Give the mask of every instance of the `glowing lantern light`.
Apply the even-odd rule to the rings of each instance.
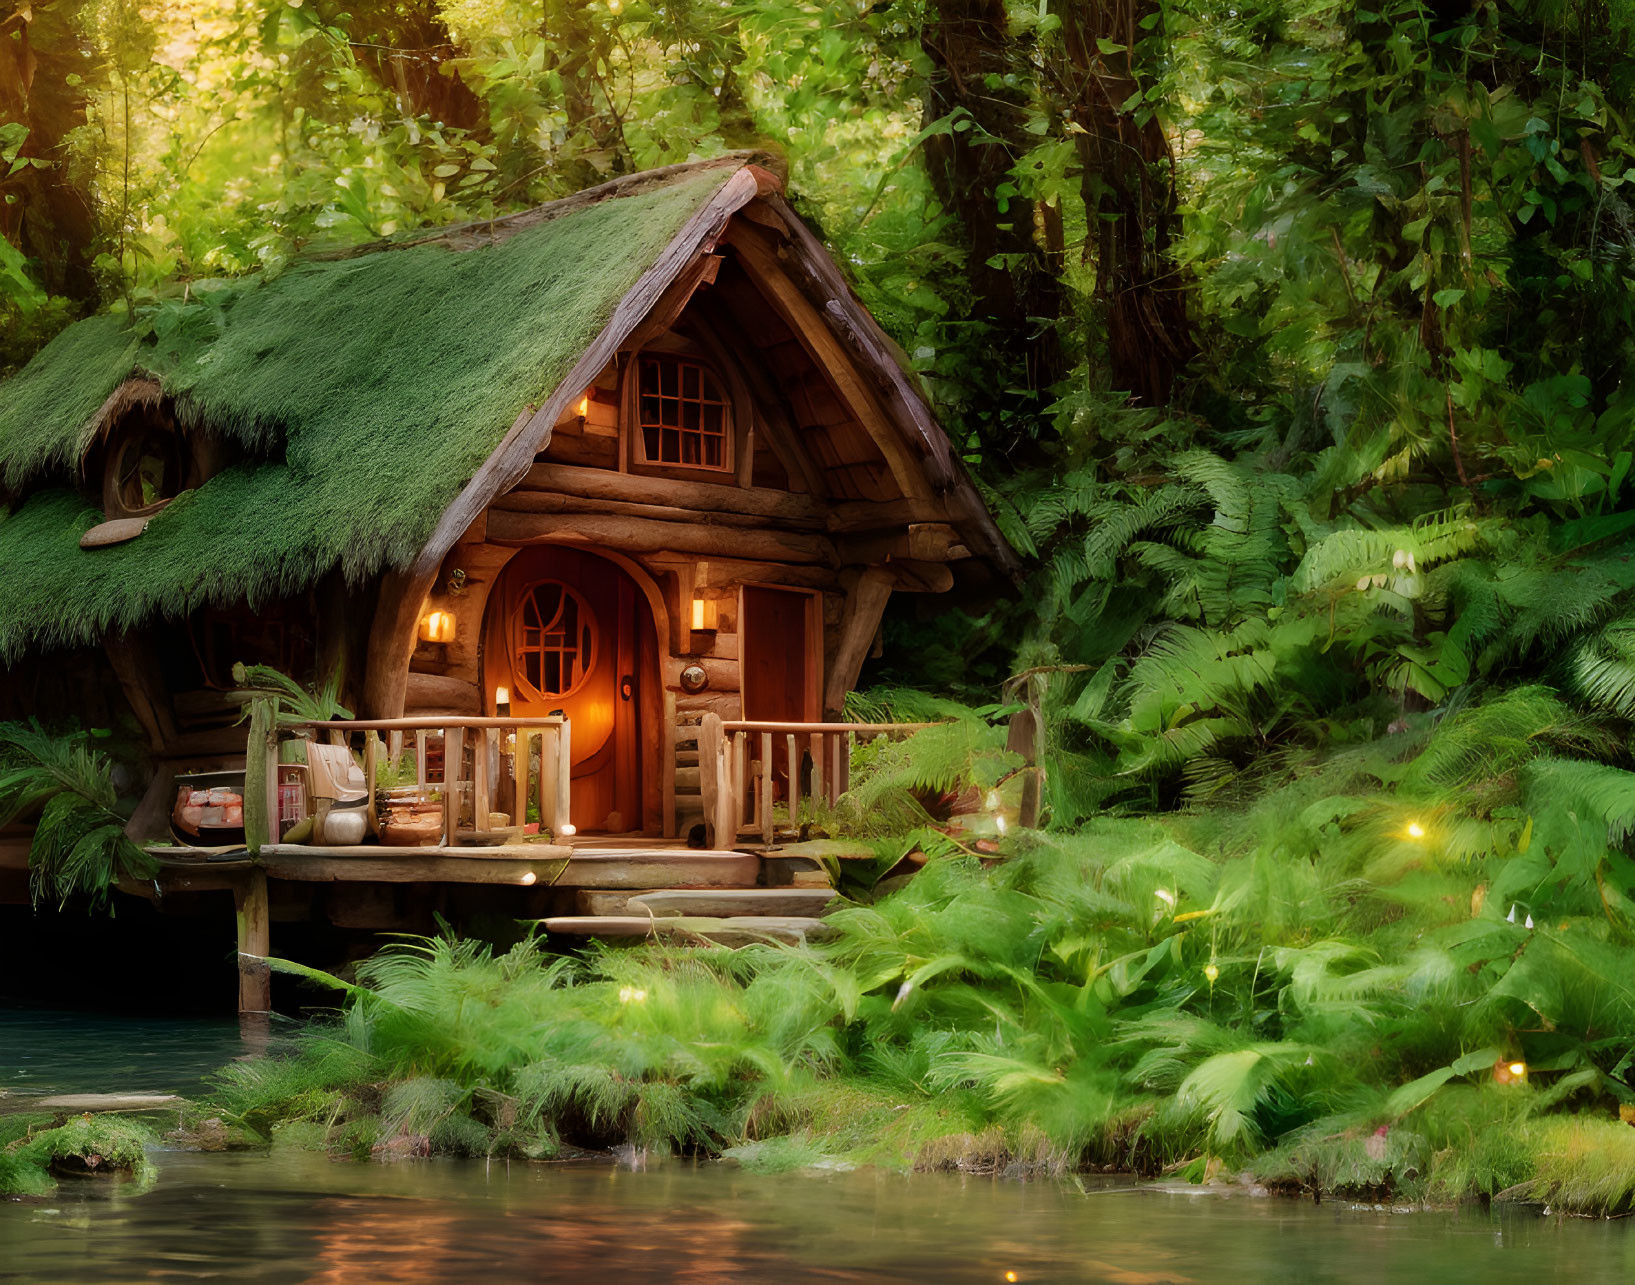
[[[425,614],[420,623],[419,636],[423,641],[445,644],[454,641],[456,634],[456,618],[452,612],[435,610]]]
[[[508,687],[502,686],[496,686],[494,694],[496,717],[504,717],[510,714],[510,693]]]

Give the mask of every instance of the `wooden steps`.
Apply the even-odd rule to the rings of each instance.
[[[621,915],[577,915],[552,917],[543,921],[547,932],[558,935],[610,939],[665,938],[684,942],[703,939],[719,945],[738,946],[771,941],[798,944],[821,936],[826,930],[822,919],[804,916],[747,915],[730,917]]]
[[[791,887],[716,889],[686,888],[645,891],[625,891],[579,890],[576,900],[580,914],[592,916],[621,916],[638,915],[662,918],[682,916],[725,918],[743,916],[777,916],[820,917],[835,895],[827,886],[819,888]]]

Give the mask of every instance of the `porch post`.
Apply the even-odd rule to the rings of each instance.
[[[245,882],[234,887],[237,940],[237,962],[239,981],[238,1011],[242,1014],[268,1012],[271,1008],[270,969],[265,959],[270,952],[270,925],[267,880],[264,869],[256,868],[250,871]]]

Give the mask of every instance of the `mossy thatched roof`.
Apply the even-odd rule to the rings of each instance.
[[[209,603],[265,599],[297,590],[338,566],[355,580],[413,559],[464,484],[501,443],[521,411],[554,391],[639,279],[738,166],[700,167],[517,221],[503,239],[480,238],[476,248],[454,250],[449,239],[298,266],[269,281],[249,281],[211,292],[183,309],[162,310],[140,336],[114,317],[95,317],[67,329],[0,391],[0,481],[13,492],[33,486],[34,494],[0,522],[0,657],[43,646],[89,642],[162,613],[176,615]],[[103,518],[73,487],[73,473],[98,427],[98,411],[125,378],[150,375],[174,398],[179,418],[245,443],[255,455],[171,503],[136,541],[82,552],[78,538]]]

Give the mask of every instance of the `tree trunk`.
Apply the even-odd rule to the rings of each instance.
[[[403,0],[390,4],[367,4],[355,7],[330,0],[319,10],[324,23],[346,30],[355,61],[388,92],[396,96],[402,113],[439,123],[485,139],[491,131],[485,104],[458,75],[444,68],[465,53],[454,41],[435,0]]]
[[[1106,311],[1108,356],[1113,384],[1148,405],[1167,401],[1177,373],[1196,352],[1188,317],[1186,291],[1170,252],[1179,224],[1174,183],[1174,159],[1156,114],[1123,107],[1146,84],[1136,66],[1136,49],[1145,34],[1140,21],[1158,10],[1156,0],[1070,0],[1057,11],[1062,19],[1061,59],[1047,72],[1062,120],[1071,125],[1082,170],[1082,192],[1092,236],[1084,252],[1096,256],[1098,295]]]
[[[88,188],[77,182],[66,159],[67,137],[85,123],[91,77],[99,70],[78,27],[79,0],[62,0],[21,9],[0,23],[0,121],[20,123],[29,130],[20,156],[51,161],[49,167],[27,167],[8,177],[0,172],[0,188],[14,200],[0,201],[0,234],[35,262],[40,285],[48,291],[86,304],[97,296],[91,268],[97,231],[93,202]]]
[[[924,113],[927,124],[958,111],[970,127],[926,139],[925,152],[929,176],[940,201],[960,218],[969,256],[966,272],[975,298],[972,315],[990,326],[992,343],[1011,383],[1035,390],[1045,389],[1061,375],[1062,360],[1053,324],[1063,307],[1059,282],[1050,260],[1049,229],[1054,225],[1059,248],[1060,224],[1044,213],[1044,237],[1036,236],[1033,206],[1013,197],[1002,214],[999,192],[1016,158],[1034,141],[1025,132],[1027,100],[1019,91],[992,88],[990,79],[1028,71],[1025,55],[1009,37],[1004,0],[934,0],[920,42],[932,65]]]

